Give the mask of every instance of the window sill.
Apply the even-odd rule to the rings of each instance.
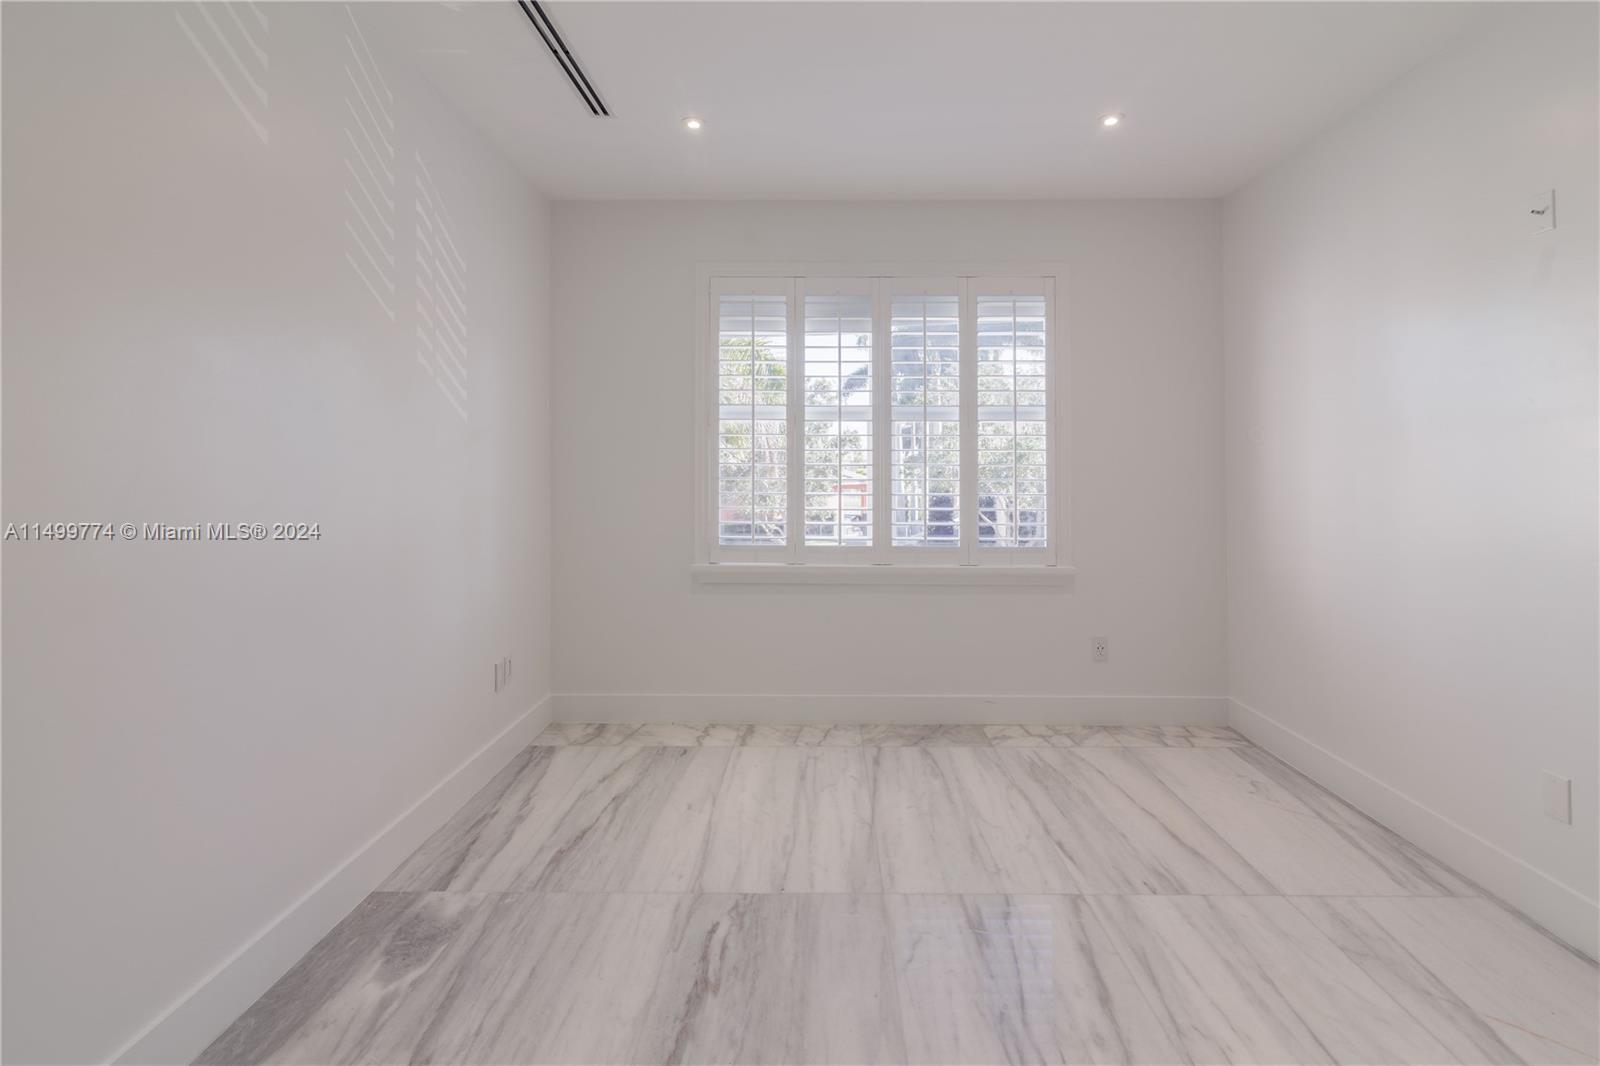
[[[690,567],[695,582],[708,584],[806,585],[893,585],[1055,587],[1070,584],[1075,574],[1074,567],[1039,565],[962,565],[860,564],[696,563]]]

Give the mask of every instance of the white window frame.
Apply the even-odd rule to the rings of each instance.
[[[1037,585],[1070,583],[1072,576],[1066,470],[1067,440],[1064,412],[1067,376],[1063,326],[1056,295],[1066,271],[1058,264],[1007,264],[996,269],[983,264],[750,264],[702,263],[696,268],[695,419],[695,554],[691,569],[696,580],[704,583]],[[961,448],[960,547],[892,546],[891,541],[889,310],[892,294],[936,291],[960,298]],[[978,545],[976,300],[981,295],[1043,293],[1046,305],[1046,437],[1047,545],[1040,548],[987,547]],[[788,397],[786,544],[781,546],[723,545],[718,537],[718,341],[719,297],[736,293],[788,294],[787,381]],[[872,388],[873,542],[871,547],[804,545],[804,450],[805,294],[809,292],[870,292],[873,296]]]

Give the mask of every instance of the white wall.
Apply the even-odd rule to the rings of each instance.
[[[248,7],[184,4],[4,5],[4,521],[320,521],[323,539],[308,543],[6,543],[4,551],[4,1058],[17,1062],[91,1062],[114,1054],[174,1003],[185,1033],[140,1044],[134,1054],[173,1062],[243,1007],[345,910],[487,767],[472,755],[503,731],[533,728],[548,689],[548,208],[511,167],[433,97],[380,38],[381,12],[355,5],[393,100],[392,319],[352,269],[350,146],[353,26],[345,5],[259,4],[265,27]],[[465,268],[468,383],[465,421],[416,358],[415,182],[420,151],[444,200]],[[510,690],[492,693],[492,662],[504,653],[516,662]],[[465,763],[459,775],[385,836],[380,831]],[[248,950],[186,1006],[185,993],[245,946]],[[312,899],[275,927],[274,919],[315,887]],[[265,54],[265,65],[240,34],[241,21]]]
[[[555,587],[557,717],[606,719],[688,716],[740,720],[887,717],[995,721],[1017,716],[1204,715],[1224,690],[1220,385],[1219,207],[1214,201],[1023,203],[557,203],[554,208]],[[695,585],[690,576],[695,524],[693,390],[697,262],[1065,262],[1070,272],[1057,291],[1070,375],[1068,432],[1057,441],[1070,471],[1074,585],[1071,589],[751,587]],[[1172,701],[819,700],[809,696],[1180,697]],[[1110,637],[1111,662],[1091,663],[1090,639]]]
[[[1226,281],[1229,639],[1234,717],[1244,728],[1593,954],[1597,887],[1597,653],[1596,7],[1523,5],[1510,20],[1420,69],[1324,137],[1225,202]],[[1563,826],[1541,814],[1540,771],[1572,777],[1575,824]],[[1556,188],[1559,229],[1529,235],[1531,194]]]

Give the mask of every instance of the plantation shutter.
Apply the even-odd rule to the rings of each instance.
[[[711,562],[818,564],[1055,565],[1061,533],[1052,466],[1054,276],[1024,277],[712,277],[709,340],[714,396],[704,419],[709,492],[710,535],[702,541]]]
[[[1039,279],[1020,279],[1010,284],[986,279],[975,290],[977,408],[976,421],[978,469],[976,483],[977,539],[980,548],[1028,549],[1045,547],[1049,533],[1047,311],[1050,297]]]
[[[765,291],[718,295],[717,372],[717,537],[720,545],[781,546],[787,544],[788,484],[788,294],[783,283]]]
[[[802,383],[804,416],[804,544],[809,547],[870,547],[873,542],[874,447],[873,297],[871,280],[822,281],[809,279],[804,284],[804,378]]]
[[[961,459],[959,297],[954,281],[922,290],[894,292],[889,301],[890,353],[890,400],[892,543],[897,546],[958,547],[961,527],[960,478]]]

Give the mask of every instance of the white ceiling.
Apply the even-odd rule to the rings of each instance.
[[[557,199],[652,198],[965,198],[1212,197],[1230,192],[1500,6],[1470,3],[994,3],[706,3],[549,1],[546,9],[613,113],[612,119],[592,117],[516,4],[504,2],[396,5],[388,11],[430,78],[519,164],[540,189]],[[1102,130],[1096,118],[1109,110],[1127,114],[1121,129]],[[681,126],[685,115],[703,116],[705,129],[692,135]]]

